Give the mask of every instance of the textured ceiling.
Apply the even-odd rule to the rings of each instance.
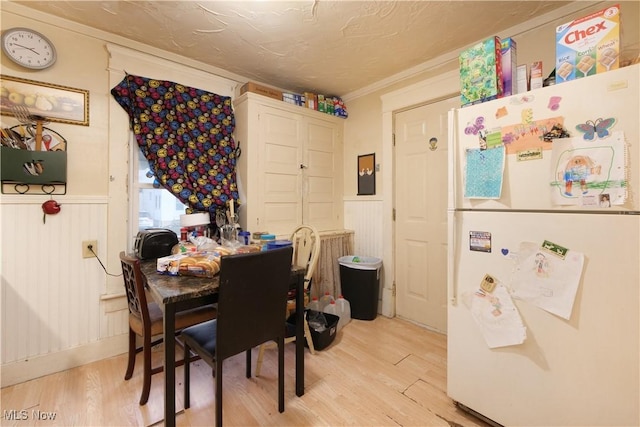
[[[26,6],[208,64],[255,81],[298,92],[307,90],[325,94],[342,95],[358,90],[451,51],[462,48],[476,41],[563,6],[571,2],[555,1],[346,1],[329,0],[264,1],[14,1]]]

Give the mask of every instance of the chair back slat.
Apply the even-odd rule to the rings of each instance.
[[[146,294],[144,290],[144,282],[142,273],[140,269],[139,259],[135,257],[127,255],[122,250],[120,257],[123,275],[124,283],[130,315],[131,314],[143,320],[143,324],[150,322],[147,307],[147,303]]]
[[[289,288],[293,247],[288,247],[255,253],[233,255],[222,257],[221,262],[217,322],[217,335],[216,356],[218,360],[222,360],[268,341],[285,336],[285,325],[283,321],[286,311],[287,292]]]
[[[294,230],[290,239],[293,243],[294,249],[294,253],[293,264],[300,266],[306,266],[305,281],[305,287],[308,288],[317,265],[320,252],[320,239],[319,234],[314,227],[307,225],[301,225]]]

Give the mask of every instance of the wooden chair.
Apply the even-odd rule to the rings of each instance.
[[[314,227],[307,225],[300,225],[293,232],[290,239],[293,243],[294,248],[293,259],[293,265],[306,266],[305,281],[305,295],[308,294],[311,284],[311,280],[318,262],[320,251],[320,239],[319,234]],[[307,344],[311,354],[315,354],[315,350],[306,316],[303,316],[304,320],[304,333]],[[258,354],[256,369],[256,376],[260,375],[265,349],[273,346],[273,343],[267,343],[260,346]],[[295,336],[285,338],[285,343],[289,343],[295,341]]]
[[[151,351],[152,347],[162,342],[162,338],[152,341],[152,337],[163,334],[163,312],[155,302],[149,302],[146,294],[144,277],[140,269],[140,262],[136,257],[120,252],[120,257],[129,310],[129,339],[128,364],[124,380],[129,380],[133,375],[135,364],[136,354],[143,351],[143,387],[139,405],[145,405],[149,398],[152,374],[163,372],[163,366],[151,367]],[[216,311],[213,305],[210,305],[176,313],[175,327],[177,331],[190,326],[216,318]],[[142,347],[136,347],[136,336],[142,337]],[[184,361],[177,361],[175,365],[180,366]]]
[[[185,397],[184,401],[185,409],[190,408],[190,364],[187,356],[191,350],[196,353],[214,369],[215,383],[216,426],[222,427],[222,410],[223,360],[242,352],[246,352],[246,377],[251,378],[251,349],[267,341],[273,340],[278,343],[278,404],[279,412],[284,412],[284,348],[285,326],[282,319],[285,314],[291,271],[292,247],[260,252],[225,256],[221,259],[220,282],[217,319],[184,329],[180,335],[184,342],[185,361]]]

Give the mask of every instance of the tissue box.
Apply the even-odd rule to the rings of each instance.
[[[461,106],[479,103],[498,98],[503,97],[503,83],[501,53],[501,42],[500,38],[496,36],[485,40],[461,52],[459,56],[461,88]]]
[[[620,37],[620,6],[616,4],[584,17],[556,27],[556,83],[582,78],[590,75],[602,73],[619,67]]]

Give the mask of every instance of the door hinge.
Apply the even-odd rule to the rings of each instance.
[[[395,280],[392,285],[392,296],[396,297],[396,285]]]
[[[396,210],[394,207],[392,210],[392,221],[396,221]]]
[[[392,144],[394,148],[396,144],[395,134],[394,132],[392,135]]]

